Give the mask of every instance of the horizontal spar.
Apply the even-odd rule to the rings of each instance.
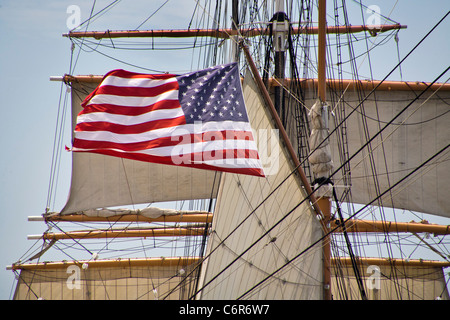
[[[81,267],[86,264],[87,264],[89,268],[128,267],[152,267],[185,266],[198,263],[201,259],[198,257],[158,257],[156,258],[126,258],[102,260],[92,260],[70,261],[45,262],[21,264],[14,264],[7,267],[7,270],[46,270],[66,268],[73,265]]]
[[[108,38],[137,38],[142,37],[159,38],[205,37],[209,37],[227,39],[233,36],[241,35],[245,37],[251,37],[265,35],[269,35],[271,31],[267,28],[244,28],[239,30],[229,29],[199,29],[177,30],[125,30],[113,31],[109,30],[105,31],[74,31],[62,35],[71,38],[84,38],[88,37],[97,39]],[[406,28],[406,26],[398,24],[390,25],[370,25],[348,26],[331,26],[327,27],[327,33],[331,34],[354,33],[368,31],[373,35],[377,33]],[[294,27],[291,33],[296,34],[318,34],[318,27]]]
[[[65,261],[31,263],[21,264],[15,264],[7,266],[7,270],[45,270],[66,268],[72,265],[76,265],[80,267],[84,264],[87,264],[89,268],[125,267],[158,266],[184,266],[201,262],[201,258],[197,257],[153,257],[151,258],[127,258],[99,260]],[[357,262],[362,265],[395,265],[399,266],[406,265],[420,267],[450,267],[450,262],[445,261],[423,260],[412,260],[381,258],[368,258],[358,257]],[[351,266],[352,263],[350,257],[333,257],[331,261],[333,265],[344,265]]]
[[[81,214],[65,215],[56,215],[48,217],[44,217],[40,216],[36,217],[28,217],[28,221],[41,221],[64,222],[150,222],[148,223],[157,222],[169,222],[188,223],[192,222],[205,223],[212,223],[213,214],[205,212],[206,213],[176,215],[165,215],[155,218],[147,217],[142,215],[134,214],[117,215],[115,216],[107,217],[89,216]]]
[[[395,233],[399,232],[422,233],[430,233],[436,235],[446,235],[450,234],[450,225],[445,225],[431,224],[424,222],[419,223],[413,222],[406,223],[385,221],[380,221],[358,220],[348,220],[345,224],[347,232],[376,233]],[[340,224],[338,220],[331,221],[333,227]],[[343,232],[343,228],[338,228],[335,232],[339,233]]]
[[[336,90],[355,90],[359,89],[367,91],[371,91],[374,87],[378,91],[421,91],[428,87],[431,83],[415,81],[392,81],[366,80],[338,79],[327,79],[326,83],[327,87]],[[318,79],[298,79],[293,82],[297,82],[303,88],[316,88],[318,84]],[[293,79],[276,80],[271,78],[269,81],[269,85],[274,87],[279,86],[282,84],[288,88],[293,81]],[[450,83],[435,83],[429,87],[430,92],[438,89],[441,91],[450,91]]]
[[[52,240],[77,239],[111,238],[147,237],[169,237],[192,236],[202,236],[205,231],[205,227],[179,227],[175,228],[155,228],[108,230],[100,230],[78,231],[59,233],[45,233],[41,235],[34,235],[28,236],[28,240],[35,240],[39,239]]]
[[[364,266],[374,265],[379,266],[400,266],[423,267],[436,267],[445,268],[450,267],[450,261],[441,261],[429,260],[415,259],[407,260],[403,259],[387,258],[368,258],[358,257],[356,260],[357,263]],[[352,261],[350,257],[338,257],[340,258],[333,257],[331,261],[333,265],[341,265],[352,266]]]
[[[369,91],[376,87],[378,91],[420,91],[425,89],[430,84],[426,82],[410,81],[384,81],[380,84],[380,80],[360,80],[356,81],[351,79],[327,79],[327,87],[337,90],[345,90],[343,89],[353,90],[359,88],[363,90]],[[68,83],[73,82],[96,83],[100,83],[103,78],[103,75],[79,75],[75,76],[69,75],[62,76],[54,76],[49,79],[52,81],[63,81]],[[317,87],[317,79],[305,79],[301,78],[294,81],[299,83],[302,88]],[[450,91],[450,83],[435,83],[428,89],[433,91],[439,88],[440,91]],[[285,79],[281,82],[270,77],[269,82],[270,87],[280,86],[281,83],[287,87],[291,84],[292,79]]]

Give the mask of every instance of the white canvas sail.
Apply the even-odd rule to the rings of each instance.
[[[72,154],[72,177],[70,191],[70,195],[64,208],[60,213],[69,214],[91,209],[134,204],[194,199],[210,199],[216,196],[220,173],[212,171],[176,166],[172,166],[136,161],[90,153],[73,153]],[[95,89],[97,83],[85,83],[72,82],[72,128],[75,128],[76,118],[81,109],[81,103],[90,92]]]
[[[43,249],[24,263],[19,261],[11,266],[17,277],[16,299],[323,299],[330,288],[324,285],[324,261],[332,263],[331,291],[334,299],[361,299],[353,268],[338,255],[351,253],[350,247],[342,248],[335,234],[322,242],[323,230],[292,163],[292,152],[287,152],[282,141],[278,141],[273,120],[249,71],[244,84],[245,99],[266,174],[265,178],[148,163],[88,153],[73,153],[72,176],[69,199],[58,218],[69,221],[73,212],[90,216],[76,215],[83,222],[104,221],[105,229],[78,231],[61,230],[57,239],[49,228],[45,233]],[[440,149],[448,145],[450,119],[448,111],[449,93],[441,91],[437,94],[427,93],[416,102],[366,148],[350,161],[347,172],[338,171],[332,178],[339,196],[351,188],[351,197],[342,200],[366,205]],[[378,91],[344,123],[340,124],[343,110],[347,115],[359,106],[359,100],[369,92],[349,90],[345,92],[330,90],[327,95],[331,113],[329,131],[339,122],[339,128],[330,138],[331,156],[334,166],[325,170],[327,174],[338,168],[399,112],[402,108],[416,97],[419,91]],[[365,282],[368,299],[449,299],[443,270],[449,263],[423,265],[423,258],[412,264],[408,257],[400,264],[391,259],[384,263],[360,264],[364,282],[372,278],[366,274],[373,267],[380,267],[379,283]],[[450,171],[447,151],[374,204],[450,217]],[[170,232],[170,237],[179,238],[179,223],[201,222],[206,224],[180,226],[186,229],[201,229],[194,241],[181,239],[182,252],[172,246],[173,254],[189,256],[172,258],[147,258],[149,248],[155,249],[158,231]],[[217,198],[212,228],[206,219],[213,215],[207,212],[151,208],[133,210],[109,208],[119,206],[153,202]],[[266,17],[271,5],[239,10],[238,1],[233,1],[233,19],[236,24],[235,34],[245,34],[243,27],[268,36],[271,24],[267,21],[255,28],[255,18]],[[66,240],[72,241],[60,247],[67,251],[80,245],[92,254],[92,260],[29,263]],[[316,69],[314,58],[307,52],[316,45],[300,35],[291,50],[303,49],[305,61],[296,53],[289,68],[302,67],[305,76]],[[80,82],[72,81],[72,124],[73,128],[83,100],[97,85],[96,81]],[[298,28],[309,32],[318,28],[311,26],[316,10],[301,2],[301,20],[292,16],[289,21],[301,23]],[[286,128],[294,145],[306,137],[299,135],[298,127],[303,118],[288,115]],[[206,47],[207,65],[217,65],[220,48],[228,47],[225,40],[200,47]],[[258,37],[252,44],[260,66],[272,43]],[[125,252],[120,247],[120,259],[112,246],[123,236],[138,237],[140,244],[136,248],[128,243]],[[96,260],[99,255],[91,252],[83,245],[96,246],[89,238],[93,233],[109,241],[101,247],[102,260]],[[316,89],[296,98],[296,107],[312,106],[316,100]],[[146,222],[161,224],[156,228],[132,227],[140,221],[129,213],[150,217]],[[342,26],[336,18],[336,26],[328,28],[329,36],[339,29],[353,33],[347,21]],[[368,258],[360,258],[359,253],[366,254],[368,241],[354,245],[358,262]],[[323,257],[322,245],[329,240],[333,250],[332,255]],[[203,220],[185,221],[181,218],[189,213],[198,213]],[[222,26],[221,21],[214,21],[211,36],[217,36]],[[203,253],[205,243],[207,248],[201,271],[195,268],[201,260],[196,253]],[[271,58],[268,54],[264,68],[270,77],[272,73]],[[117,39],[107,30],[104,35],[114,48]],[[361,26],[373,35],[385,27]],[[398,244],[385,232],[383,241],[392,247]],[[141,253],[145,258],[128,259],[122,255]],[[347,18],[347,12],[344,5],[335,8],[335,15],[342,9]],[[200,34],[200,30],[188,28],[187,32]],[[340,68],[341,63],[335,64],[330,61],[329,66]],[[135,30],[127,34],[137,35],[142,30]],[[297,10],[289,6],[289,16]],[[122,222],[123,228],[115,227],[116,222]],[[246,12],[239,20],[238,11]],[[409,239],[401,237],[402,243],[408,243]],[[111,255],[104,260],[103,251]],[[447,260],[437,249],[431,249]],[[166,227],[175,222],[175,229]],[[46,220],[50,227],[54,226],[51,220]],[[220,6],[217,2],[216,17]]]
[[[266,178],[244,176],[226,173],[222,176],[211,234],[209,240],[199,288],[203,288],[199,295],[203,299],[236,299],[315,241],[321,237],[321,228],[315,214],[308,201],[303,202],[300,206],[296,207],[306,196],[299,179],[294,174],[287,178],[294,168],[282,144],[277,140],[274,146],[270,133],[276,128],[249,71],[244,81],[244,95],[251,125],[258,139],[259,155],[269,155],[272,160],[276,159],[277,163],[271,163],[272,169]],[[259,287],[245,295],[243,299],[320,299],[322,294],[322,252],[319,245],[309,251]],[[272,230],[225,271],[222,270],[291,210],[290,215]],[[244,220],[246,220],[236,231],[232,231]],[[263,132],[269,133],[262,142]],[[274,189],[286,178],[279,189]],[[231,238],[224,239],[232,232]],[[270,192],[275,192],[269,197]]]
[[[350,161],[348,179],[344,181],[341,170],[332,177],[338,194],[341,195],[346,188],[351,188],[351,202],[363,204],[368,203],[416,168],[441,149],[448,146],[450,134],[450,114],[448,110],[449,92],[442,90],[435,93],[430,90],[416,101],[376,138],[373,142]],[[348,155],[352,156],[357,151],[420,93],[420,91],[378,90],[363,103],[363,108],[355,112],[330,136],[330,141],[334,170],[339,169],[344,162],[343,130],[348,143]],[[373,204],[388,207],[416,211],[450,218],[450,174],[449,149],[438,157],[384,197]],[[331,110],[335,108],[338,101],[347,116],[359,104],[358,93],[351,89],[342,95],[342,91],[329,90]],[[336,124],[342,120],[335,110],[334,117],[330,117],[330,132],[334,130]],[[316,100],[309,97],[305,105],[312,106]],[[370,91],[362,92],[362,97],[366,96]]]
[[[399,262],[390,264],[386,263],[362,263],[359,268],[365,284],[366,293],[369,300],[434,300],[438,299],[447,300],[449,299],[444,272],[441,266],[436,266],[428,265],[423,261],[417,262],[411,261],[407,263]],[[355,300],[361,299],[361,297],[352,266],[337,259],[336,258],[332,272],[332,286],[333,296],[338,299]]]

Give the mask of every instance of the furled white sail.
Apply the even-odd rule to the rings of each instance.
[[[329,133],[328,126],[328,105],[318,100],[312,107],[310,113],[311,122],[310,149],[312,150],[309,159],[315,179],[328,179],[333,167],[330,144],[328,137]],[[332,197],[331,186],[328,184],[320,186],[316,183],[314,186],[316,197]]]
[[[312,151],[309,159],[313,171],[317,177],[323,177],[327,178],[333,168],[328,137],[329,132],[327,122],[322,114],[325,107],[318,99],[311,109],[310,115],[311,119],[312,128],[310,140],[310,147]],[[328,118],[328,112],[326,112],[326,118]]]
[[[235,299],[243,295],[242,299],[320,299],[322,295],[322,253],[320,243],[276,273],[261,285],[253,287],[281,267],[321,237],[321,227],[309,202],[305,200],[305,192],[296,174],[289,175],[295,169],[282,143],[278,141],[274,125],[269,112],[251,75],[248,71],[244,81],[244,96],[251,125],[258,139],[258,149],[261,156],[267,155],[262,161],[267,177],[263,178],[231,174],[227,173],[222,175],[213,222],[212,231],[209,239],[199,287],[199,298],[204,299]],[[274,228],[269,230],[286,215],[289,215]],[[256,245],[247,250],[255,241]]]
[[[450,134],[449,92],[444,90],[435,92],[430,90],[415,102],[367,146],[350,161],[349,170],[344,178],[340,169],[332,178],[339,196],[347,188],[351,187],[351,201],[355,203],[367,204],[415,169],[440,150],[448,146]],[[356,153],[360,148],[418,95],[420,91],[396,91],[377,90],[330,137],[331,152],[335,170],[340,168],[346,158]],[[448,149],[387,194],[379,201],[372,203],[376,205],[416,211],[450,218],[450,166],[449,151]],[[353,90],[341,91],[330,90],[328,94],[334,117],[330,117],[330,132],[334,130],[336,123],[340,124],[344,116],[339,114],[339,108],[345,108],[345,117],[359,105],[358,93]],[[307,106],[315,104],[315,97],[307,98]],[[370,91],[361,92],[359,97],[365,97]],[[348,154],[344,155],[345,149],[345,140],[347,140]],[[335,110],[337,102],[339,107]]]
[[[220,174],[212,171],[142,162],[90,153],[74,153],[72,155],[72,178],[69,198],[61,214],[68,214],[91,209],[143,203],[196,199],[209,199],[216,196]],[[81,109],[81,103],[87,95],[96,87],[97,83],[85,83],[72,82],[72,128],[75,128],[76,118]]]

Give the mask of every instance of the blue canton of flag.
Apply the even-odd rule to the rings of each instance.
[[[186,123],[194,123],[194,121],[240,121],[249,122],[244,103],[241,86],[238,66],[236,63],[232,63],[187,74],[176,77],[179,84],[179,99],[186,118]]]

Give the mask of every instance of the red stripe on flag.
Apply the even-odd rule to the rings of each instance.
[[[79,152],[85,152],[94,153],[112,156],[134,160],[156,163],[162,164],[173,165],[173,161],[171,157],[161,157],[143,154],[141,153],[127,153],[119,152],[112,150],[98,150],[86,151],[80,150]],[[183,163],[179,164],[179,166],[189,167],[193,168],[211,170],[219,170],[225,172],[235,173],[240,174],[244,174],[256,176],[263,177],[265,176],[262,169],[258,168],[247,168],[233,167],[229,168],[225,167],[218,167],[206,164],[190,163],[188,164]],[[195,154],[192,155],[195,157]]]
[[[141,115],[153,111],[157,110],[170,109],[180,108],[181,107],[178,100],[162,100],[148,106],[138,107],[121,106],[109,104],[94,104],[86,106],[79,114],[85,114],[97,112],[103,112],[111,114],[123,115],[132,116]]]
[[[178,82],[174,81],[157,86],[148,88],[144,87],[123,87],[107,85],[103,85],[99,87],[96,93],[97,95],[102,94],[122,96],[148,97],[154,97],[166,92],[173,90],[178,90],[179,88]]]
[[[105,78],[108,76],[115,76],[123,78],[136,79],[149,79],[162,80],[172,78],[177,76],[173,74],[144,74],[136,73],[128,71],[121,69],[117,69],[111,71],[107,73],[104,77]]]
[[[102,82],[109,76],[115,76],[123,78],[132,79],[147,79],[160,80],[164,80],[175,77],[175,75],[171,74],[140,74],[123,70],[121,69],[116,69],[118,70],[113,70],[109,72],[103,77]],[[90,93],[81,104],[84,108],[92,98],[93,97],[99,93],[96,93],[100,90],[101,86],[101,84],[95,88],[93,92]]]
[[[154,130],[186,124],[185,117],[183,116],[170,119],[162,119],[138,124],[130,125],[124,125],[107,122],[86,122],[78,123],[75,128],[75,131],[106,131],[121,134],[137,134]]]

